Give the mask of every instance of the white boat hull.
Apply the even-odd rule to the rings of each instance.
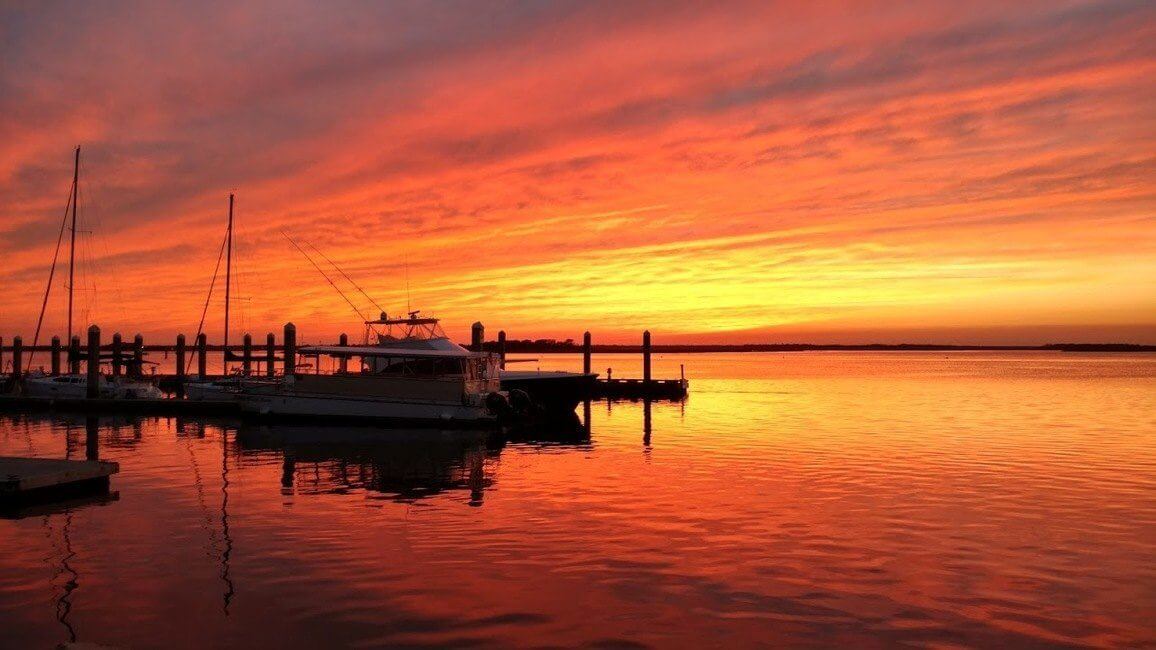
[[[88,397],[88,383],[86,375],[64,375],[55,377],[49,376],[34,376],[26,378],[24,389],[26,395],[33,397],[60,399],[84,399]],[[145,381],[127,380],[110,380],[101,376],[98,387],[99,398],[116,399],[163,399],[164,395],[154,384]]]
[[[473,406],[456,403],[420,403],[409,401],[324,395],[312,396],[300,394],[259,394],[247,393],[240,396],[241,407],[244,412],[263,416],[300,417],[331,419],[444,422],[482,423],[494,421],[494,417],[484,405]]]

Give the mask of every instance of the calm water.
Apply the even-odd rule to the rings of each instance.
[[[693,392],[686,404],[655,403],[648,417],[639,403],[593,404],[589,438],[542,431],[521,442],[488,443],[446,431],[427,444],[402,431],[377,444],[361,444],[366,430],[269,429],[226,422],[103,419],[95,423],[102,458],[121,462],[112,499],[0,521],[0,646],[47,647],[70,640],[136,647],[281,646],[835,646],[1156,646],[1156,355],[807,353],[784,355],[683,355]],[[0,454],[84,457],[85,419],[0,418]],[[636,358],[603,356],[595,364],[620,376],[638,374]],[[657,361],[656,375],[677,375],[679,358]],[[543,357],[541,367],[577,367],[576,358]]]

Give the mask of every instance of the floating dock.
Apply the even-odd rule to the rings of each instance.
[[[0,456],[0,506],[7,507],[20,506],[25,504],[73,497],[94,493],[107,492],[111,475],[119,472],[119,465],[114,462],[94,460],[67,460]]]

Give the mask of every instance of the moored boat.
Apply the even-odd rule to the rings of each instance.
[[[300,349],[303,356],[326,356],[344,360],[360,358],[362,367],[359,371],[328,374],[292,373],[276,381],[241,385],[237,397],[244,412],[260,416],[317,419],[338,421],[357,420],[483,424],[495,421],[506,402],[501,394],[496,357],[463,349],[418,349],[407,347],[362,346],[313,346]]]

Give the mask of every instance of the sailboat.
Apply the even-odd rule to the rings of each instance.
[[[202,377],[196,377],[185,384],[185,399],[196,401],[234,401],[242,385],[253,383],[267,383],[267,381],[236,374],[225,378],[212,380]],[[229,204],[225,246],[226,256],[225,302],[224,313],[224,357],[226,365],[232,354],[229,348],[229,337],[231,294],[231,262],[233,247],[234,217],[234,205],[235,195],[231,193],[229,197]],[[213,287],[210,287],[210,299]]]
[[[56,376],[45,375],[42,371],[28,374],[24,381],[24,393],[32,397],[84,399],[88,394],[88,374],[68,374]],[[152,383],[141,379],[140,368],[138,364],[128,366],[128,373],[138,378],[98,376],[98,396],[102,398],[133,399],[161,399],[165,395]],[[79,180],[80,146],[76,146],[74,162],[74,175],[70,200],[71,215],[70,226],[68,300],[68,340],[71,341],[73,333],[73,320],[75,261]],[[38,337],[50,293],[55,266],[54,258],[37,327],[36,339]]]

